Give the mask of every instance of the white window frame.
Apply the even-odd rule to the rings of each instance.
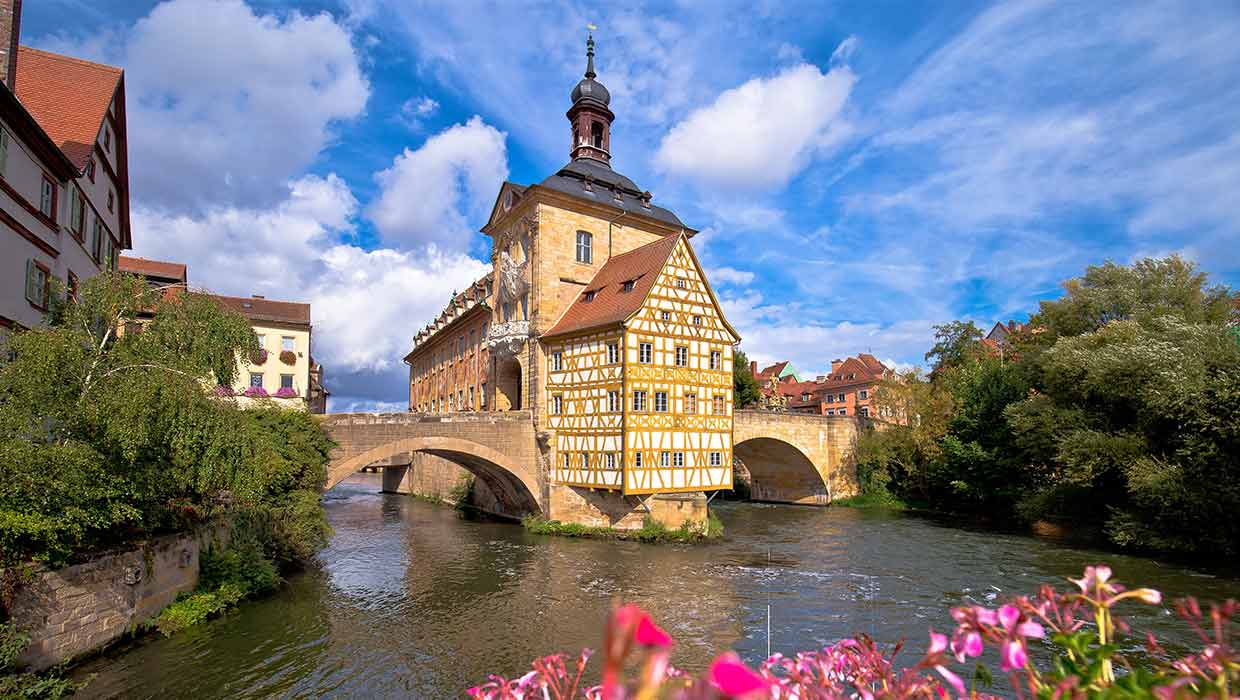
[[[656,391],[654,394],[654,412],[664,413],[668,412],[668,393],[665,391]]]
[[[281,351],[296,352],[296,338],[293,336],[281,336]]]
[[[582,470],[589,469],[589,452],[581,452],[582,462]]]
[[[687,392],[684,396],[684,414],[693,415],[697,413],[697,396],[695,392]]]
[[[553,394],[552,399],[552,413],[555,415],[561,415],[563,410],[563,398],[561,394]]]
[[[675,346],[675,365],[679,367],[688,367],[688,346]]]
[[[714,467],[718,467],[722,466],[722,452],[717,451],[713,451],[709,453],[709,466]]]
[[[660,316],[662,321],[671,321],[671,312],[666,310],[662,310]]]
[[[665,468],[669,468],[671,465],[671,455],[670,451],[661,451],[659,458],[659,466]]]
[[[722,369],[722,352],[718,350],[712,350],[710,356],[710,369],[717,371]]]
[[[618,412],[622,410],[620,391],[614,390],[608,390],[607,409],[610,412]]]
[[[264,373],[260,372],[249,372],[249,387],[260,387],[264,386],[265,380]],[[257,384],[256,380],[257,377]]]
[[[674,451],[672,457],[672,466],[678,468],[683,468],[685,465],[685,456],[683,451]]]
[[[36,259],[32,258],[27,261],[27,269],[25,291],[26,298],[30,304],[40,309],[47,309],[50,301],[49,297],[50,279],[51,275],[48,269],[40,264]]]
[[[721,394],[712,397],[712,414],[718,416],[726,415],[726,397]]]
[[[558,351],[552,353],[552,371],[561,371],[563,364],[563,357],[562,352]]]
[[[633,411],[638,412],[643,412],[647,410],[647,392],[644,390],[634,390],[632,399]]]
[[[605,470],[615,470],[616,466],[616,457],[615,453],[609,452],[605,454]]]
[[[7,129],[0,128],[0,175],[7,175],[7,163],[10,141],[10,137]]]
[[[609,364],[618,364],[620,361],[620,356],[619,345],[616,343],[609,343],[607,346],[607,359]]]
[[[44,173],[41,176],[40,182],[39,211],[51,220],[55,220],[56,191],[57,187],[56,183]]]
[[[576,262],[586,264],[592,264],[592,242],[593,234],[587,231],[578,230],[576,234]]]
[[[652,362],[653,352],[653,344],[649,342],[639,342],[639,352],[638,359],[639,363],[648,364]]]
[[[858,397],[860,400],[864,400],[868,399],[868,390],[858,390]]]
[[[634,468],[643,468],[643,451],[636,451],[634,454]]]
[[[279,388],[294,388],[294,380],[295,378],[293,374],[280,374],[280,380],[281,384]],[[286,377],[288,382],[287,387],[286,387],[285,382]]]

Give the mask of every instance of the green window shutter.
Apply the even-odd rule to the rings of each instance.
[[[0,129],[0,174],[7,174],[7,159],[9,147],[9,136],[7,130]]]
[[[37,269],[33,259],[28,259],[26,271],[26,290],[25,294],[28,301],[33,304],[37,304],[37,298],[34,292],[34,287],[36,283],[36,273]]]

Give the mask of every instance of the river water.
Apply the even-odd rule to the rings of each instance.
[[[454,698],[492,673],[520,676],[535,655],[599,646],[602,622],[613,600],[634,601],[649,610],[677,641],[673,662],[686,669],[700,669],[719,651],[732,648],[754,663],[771,651],[794,653],[865,631],[883,642],[907,638],[913,651],[924,650],[928,627],[950,630],[949,607],[1024,592],[1080,574],[1086,564],[1107,561],[1121,579],[1159,588],[1170,598],[1192,594],[1206,601],[1240,596],[1240,580],[1143,558],[1076,548],[1019,535],[963,529],[915,516],[862,510],[725,503],[713,506],[727,528],[722,542],[694,545],[654,545],[528,535],[519,525],[463,520],[450,508],[379,492],[377,475],[356,475],[327,494],[325,507],[336,534],[315,568],[292,578],[280,592],[171,638],[150,638],[102,656],[74,671],[79,680],[94,673],[82,697],[192,698],[335,697]],[[1133,626],[1184,644],[1191,639],[1168,608],[1134,606]]]

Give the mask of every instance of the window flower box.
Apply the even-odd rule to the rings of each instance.
[[[267,361],[269,353],[264,349],[260,349],[252,353],[250,357],[252,364],[258,365],[262,365]]]
[[[242,395],[251,398],[264,398],[269,396],[268,392],[262,386],[248,386],[244,391]]]
[[[299,395],[296,389],[292,387],[282,387],[273,395],[278,398],[297,398]]]
[[[285,350],[280,353],[279,358],[282,363],[291,366],[296,364],[297,359],[296,352]]]

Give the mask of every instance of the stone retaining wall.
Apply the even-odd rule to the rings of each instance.
[[[9,610],[12,620],[31,637],[31,644],[18,663],[33,670],[42,670],[68,660],[99,651],[131,632],[143,622],[156,616],[182,592],[192,591],[197,586],[200,554],[204,549],[227,545],[229,531],[225,525],[215,525],[193,533],[160,537],[132,550],[102,555],[87,562],[52,571],[42,569],[19,585]]]

